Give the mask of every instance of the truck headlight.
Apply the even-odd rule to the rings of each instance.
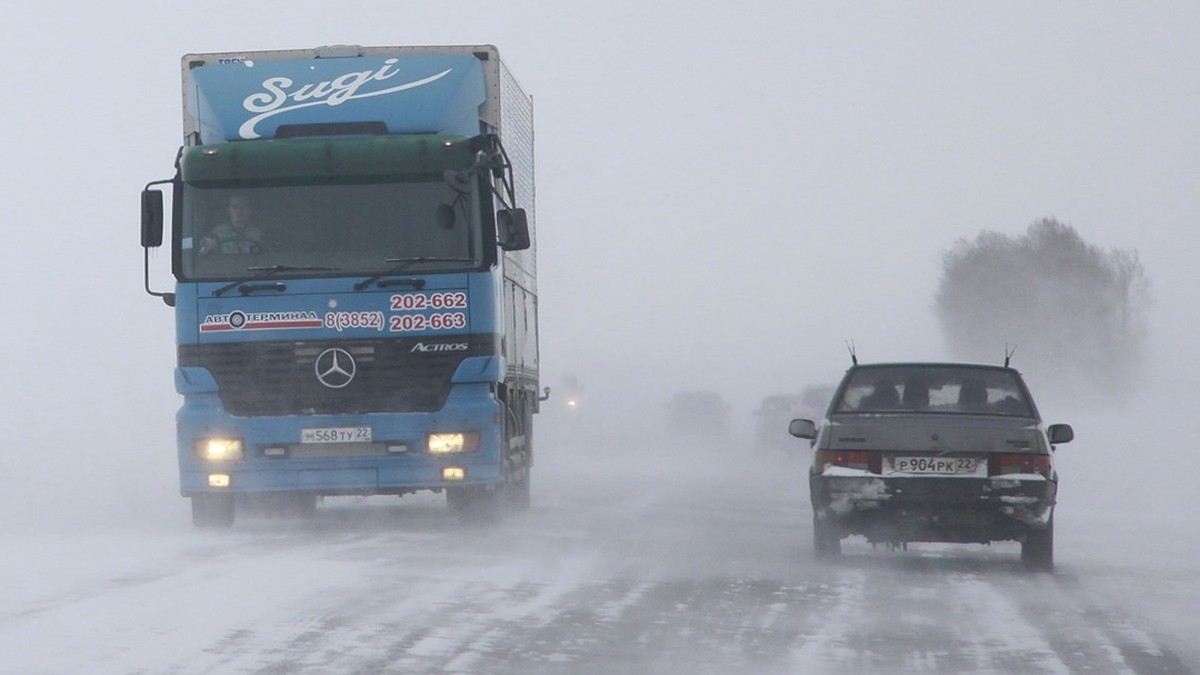
[[[479,435],[475,432],[462,432],[460,433],[438,433],[430,434],[428,438],[428,449],[431,454],[449,454],[475,451],[478,447]]]
[[[199,456],[203,459],[209,461],[221,461],[243,459],[243,448],[241,439],[210,438],[201,440],[198,445]]]

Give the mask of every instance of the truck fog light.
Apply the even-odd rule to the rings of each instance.
[[[283,447],[268,447],[263,450],[264,456],[271,457],[283,457],[287,455],[287,448]]]
[[[209,487],[218,488],[226,488],[230,486],[231,479],[228,474],[209,474],[207,478]]]
[[[442,470],[442,479],[448,481],[460,481],[465,479],[466,471],[464,467],[444,467]]]
[[[210,461],[220,461],[241,459],[243,455],[242,441],[238,439],[211,438],[200,441],[199,446],[199,454],[202,459]]]
[[[408,452],[408,446],[404,444],[396,444],[392,445],[387,445],[387,452],[390,454],[402,454]]]
[[[428,451],[432,454],[448,454],[474,451],[478,448],[479,434],[474,432],[462,432],[460,433],[438,433],[430,434],[428,438]]]

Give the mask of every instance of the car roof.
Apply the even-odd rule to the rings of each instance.
[[[955,368],[982,369],[1019,373],[1016,369],[1009,366],[991,364],[967,362],[934,362],[887,362],[863,364],[856,364],[847,370],[881,368]]]
[[[890,361],[888,362],[880,362],[858,363],[854,367],[908,366],[971,367],[991,368],[1000,369],[1014,369],[1010,366],[1007,366],[989,363],[961,361]]]

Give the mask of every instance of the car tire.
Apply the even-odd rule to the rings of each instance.
[[[1053,545],[1054,533],[1053,520],[1052,518],[1044,529],[1032,529],[1028,531],[1022,544],[1021,557],[1023,562],[1029,569],[1041,571],[1050,571],[1053,567]]]
[[[202,529],[228,529],[233,525],[235,518],[235,503],[233,494],[201,494],[190,497],[193,526]]]
[[[836,529],[827,522],[814,516],[813,525],[813,535],[814,555],[819,560],[829,560],[837,557],[841,554],[840,536]]]

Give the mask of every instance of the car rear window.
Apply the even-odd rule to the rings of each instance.
[[[899,365],[895,366],[862,367],[852,370],[834,409],[834,413],[861,413],[904,412],[942,414],[983,414],[1033,418],[1032,409],[1019,376],[1011,370],[946,366]]]

